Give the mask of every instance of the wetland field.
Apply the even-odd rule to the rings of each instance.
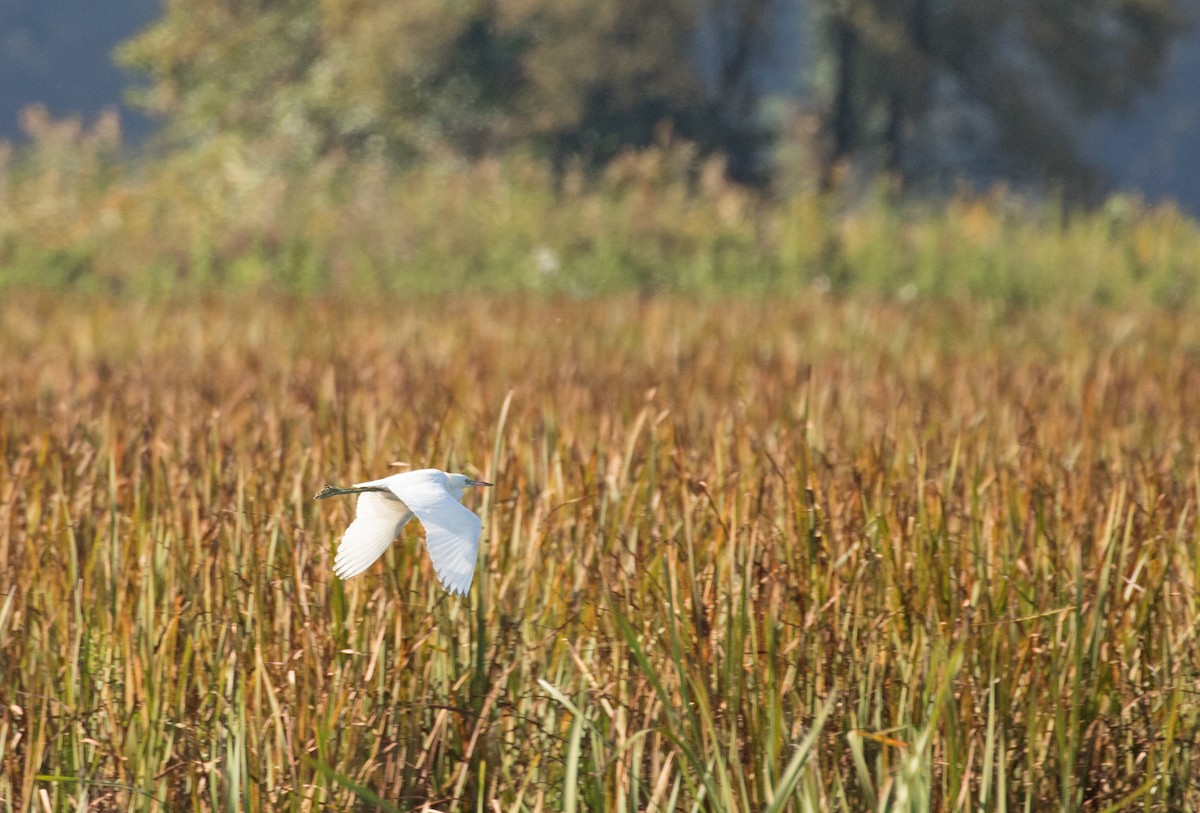
[[[183,302],[29,293],[0,301],[0,811],[646,810],[1179,811],[1200,809],[1200,324],[1186,308],[1022,307],[838,296],[836,291],[719,303],[702,297],[442,298],[201,297]],[[311,499],[324,484],[354,482],[430,465],[497,483],[465,500],[484,518],[480,560],[469,597],[451,598],[437,585],[415,523],[368,573],[343,584],[332,575],[333,554],[355,504]]]

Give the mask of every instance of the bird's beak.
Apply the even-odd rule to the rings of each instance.
[[[467,483],[468,486],[476,486],[491,487],[495,484],[491,483],[468,478]]]

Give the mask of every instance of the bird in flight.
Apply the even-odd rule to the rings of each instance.
[[[356,517],[344,533],[335,558],[334,571],[343,580],[362,573],[381,556],[415,515],[426,530],[426,545],[439,581],[448,592],[465,596],[470,589],[477,557],[481,526],[480,517],[460,503],[466,487],[493,485],[458,473],[449,473],[434,469],[420,469],[344,488],[328,485],[314,497],[318,500],[341,495],[358,494]]]

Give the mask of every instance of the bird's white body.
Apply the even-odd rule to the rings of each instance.
[[[426,545],[439,581],[448,592],[466,595],[472,583],[481,532],[481,518],[460,503],[465,490],[469,485],[491,485],[460,474],[448,473],[435,469],[423,469],[398,474],[382,479],[357,484],[350,489],[327,489],[324,496],[340,493],[358,493],[356,517],[343,535],[335,558],[334,571],[342,580],[361,574],[384,553],[404,527],[416,516],[426,530]]]

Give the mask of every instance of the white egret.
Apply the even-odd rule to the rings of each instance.
[[[435,469],[420,469],[344,488],[328,485],[314,497],[319,500],[338,495],[358,494],[356,517],[344,533],[335,558],[334,571],[343,580],[360,574],[378,559],[393,542],[402,528],[416,516],[425,528],[427,549],[440,582],[448,592],[466,595],[470,587],[477,558],[481,526],[481,518],[460,503],[465,490],[468,486],[492,486],[459,473],[448,473]]]

